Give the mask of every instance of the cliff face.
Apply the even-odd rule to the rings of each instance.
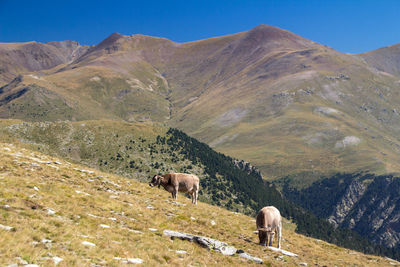
[[[328,221],[333,224],[337,227],[344,221],[346,217],[352,209],[361,198],[367,189],[366,185],[355,179],[347,188],[345,194],[341,197],[339,201],[336,205],[332,214],[328,217]]]
[[[284,193],[287,197],[322,217],[328,219],[333,225],[351,229],[379,244],[392,248],[400,245],[400,178],[389,175],[385,176],[363,175],[354,176],[342,175],[337,175],[322,182],[315,183],[309,188],[299,191],[285,188]],[[338,196],[333,197],[333,192],[339,192]],[[325,210],[324,214],[319,211]]]
[[[391,177],[376,177],[369,185],[365,192],[354,205],[341,224],[343,226],[354,230],[368,237],[372,240],[388,247],[396,247],[400,242],[400,205],[400,179]],[[362,190],[358,192],[354,191],[353,197],[356,198]]]

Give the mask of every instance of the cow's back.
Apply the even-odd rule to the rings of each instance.
[[[280,213],[278,209],[272,206],[269,206],[262,208],[259,212],[256,219],[256,223],[258,228],[266,228],[272,230],[273,230],[281,224],[281,217]]]
[[[191,174],[179,173],[171,173],[167,174],[170,177],[171,181],[171,183],[175,185],[179,185],[179,191],[184,192],[190,191],[194,189],[198,189],[199,182],[199,178],[196,176]]]

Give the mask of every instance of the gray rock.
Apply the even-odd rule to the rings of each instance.
[[[298,255],[294,253],[281,249],[275,248],[277,247],[267,246],[267,248],[273,251],[282,253],[282,254],[292,257],[298,257]]]
[[[139,258],[128,258],[127,261],[128,263],[133,264],[142,264],[143,262],[143,260]]]
[[[247,253],[243,252],[244,253],[239,253],[238,255],[243,258],[253,261],[256,263],[260,264],[264,264],[263,263],[262,259],[252,256]]]
[[[182,233],[170,230],[164,230],[163,233],[168,236],[172,238],[172,239],[177,238],[184,240],[193,241],[194,235],[189,234],[185,233]]]
[[[246,253],[242,250],[237,250],[234,246],[230,246],[226,243],[218,240],[202,236],[193,235],[191,234],[178,232],[170,230],[163,230],[164,235],[169,236],[171,239],[178,238],[182,240],[187,240],[198,244],[211,250],[217,251],[224,255],[233,255],[237,254],[242,257],[253,261],[257,263],[264,263],[261,259],[254,257]]]

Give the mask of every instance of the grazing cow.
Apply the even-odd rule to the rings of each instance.
[[[163,175],[155,175],[149,184],[151,187],[158,186],[158,187],[163,186],[166,191],[172,193],[172,197],[175,201],[177,198],[177,193],[180,192],[186,193],[187,191],[192,197],[192,203],[197,204],[198,193],[199,187],[199,178],[195,175],[180,173],[170,173]]]
[[[280,249],[281,245],[280,244],[281,240],[282,220],[280,213],[278,209],[272,206],[268,206],[261,209],[258,214],[256,219],[256,223],[259,237],[260,244],[265,246],[268,243],[269,246],[272,246],[273,239],[275,234],[279,235],[278,236],[278,248]],[[268,241],[269,239],[269,244]]]

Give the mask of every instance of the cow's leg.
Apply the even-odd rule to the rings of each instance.
[[[280,225],[278,227],[278,247],[280,250],[281,247],[281,243],[280,245],[281,241],[281,237],[282,223],[280,223]]]
[[[198,190],[195,190],[194,192],[195,200],[194,204],[197,205],[198,194]]]
[[[175,201],[177,201],[177,197],[179,188],[177,185],[174,189],[174,195],[175,193],[174,197]]]
[[[268,236],[269,234],[269,246],[272,246],[274,235],[274,233],[273,232],[269,232]]]
[[[192,198],[192,204],[194,204],[194,199],[195,195],[194,197],[194,191],[191,191],[190,194]]]

